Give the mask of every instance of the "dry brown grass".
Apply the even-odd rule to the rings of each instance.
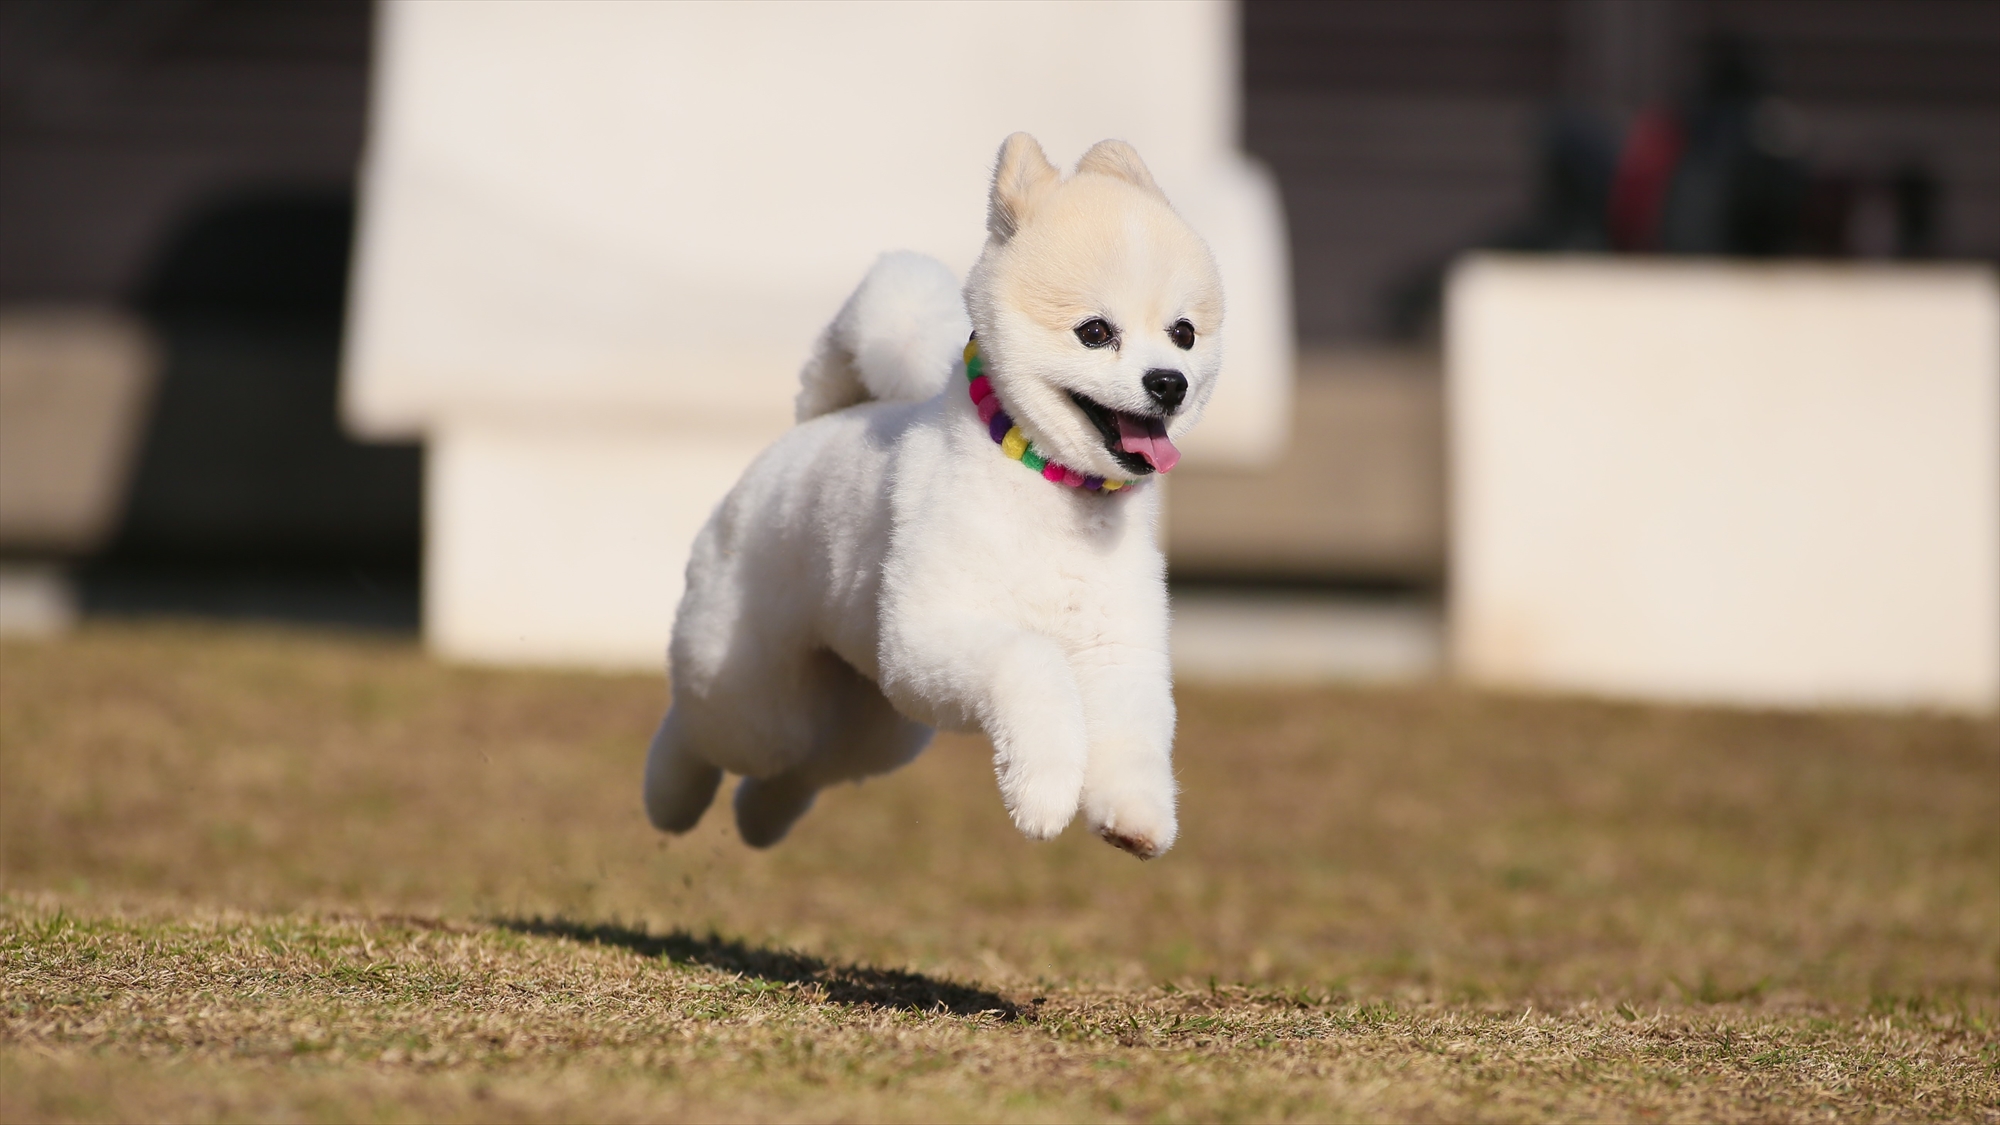
[[[665,700],[661,680],[441,668],[400,643],[178,626],[92,629],[62,643],[0,646],[0,968],[0,1119],[437,1119],[2000,1119],[2000,726],[1926,716],[1756,714],[1491,697],[1439,689],[1182,693],[1183,842],[1146,865],[1079,834],[1034,846],[1006,825],[980,743],[947,738],[903,774],[828,794],[787,842],[767,854],[742,849],[720,815],[671,844],[645,826],[636,793],[643,744]]]

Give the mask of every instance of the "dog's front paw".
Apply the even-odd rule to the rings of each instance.
[[[1031,839],[1046,840],[1059,835],[1075,817],[1080,803],[1081,777],[1059,776],[1025,777],[1017,770],[1014,776],[1002,778],[1003,797],[1011,817],[1018,830]]]
[[[1087,801],[1088,820],[1093,831],[1109,843],[1142,859],[1150,859],[1162,854],[1172,846],[1177,835],[1177,823],[1171,797],[1164,801],[1129,795],[1110,800],[1093,798]]]

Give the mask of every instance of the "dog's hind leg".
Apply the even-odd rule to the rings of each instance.
[[[754,848],[767,848],[782,840],[792,826],[814,803],[819,788],[796,769],[770,778],[744,778],[737,788],[733,804],[739,834],[745,843]]]
[[[745,778],[735,794],[734,805],[739,834],[752,847],[767,847],[781,840],[794,822],[810,808],[820,788],[889,772],[911,761],[929,742],[932,730],[897,713],[874,683],[829,652],[814,653],[807,678],[815,715],[814,745],[808,756],[796,766],[766,778]]]
[[[677,706],[668,711],[652,741],[645,770],[644,797],[649,820],[659,829],[674,833],[683,833],[695,827],[713,799],[721,779],[721,770],[706,760],[690,744]]]

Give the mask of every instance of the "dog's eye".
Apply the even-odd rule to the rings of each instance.
[[[1101,318],[1093,318],[1077,326],[1074,331],[1080,342],[1090,348],[1101,348],[1115,343],[1117,339],[1116,331],[1108,322]]]
[[[1168,330],[1168,334],[1173,344],[1182,350],[1189,350],[1193,347],[1195,340],[1195,330],[1189,321],[1182,319],[1173,324]]]

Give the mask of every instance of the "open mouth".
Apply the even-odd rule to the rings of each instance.
[[[1075,391],[1069,391],[1069,395],[1104,438],[1106,449],[1122,467],[1136,476],[1169,471],[1178,463],[1181,455],[1166,433],[1166,417],[1135,414],[1113,410]]]

